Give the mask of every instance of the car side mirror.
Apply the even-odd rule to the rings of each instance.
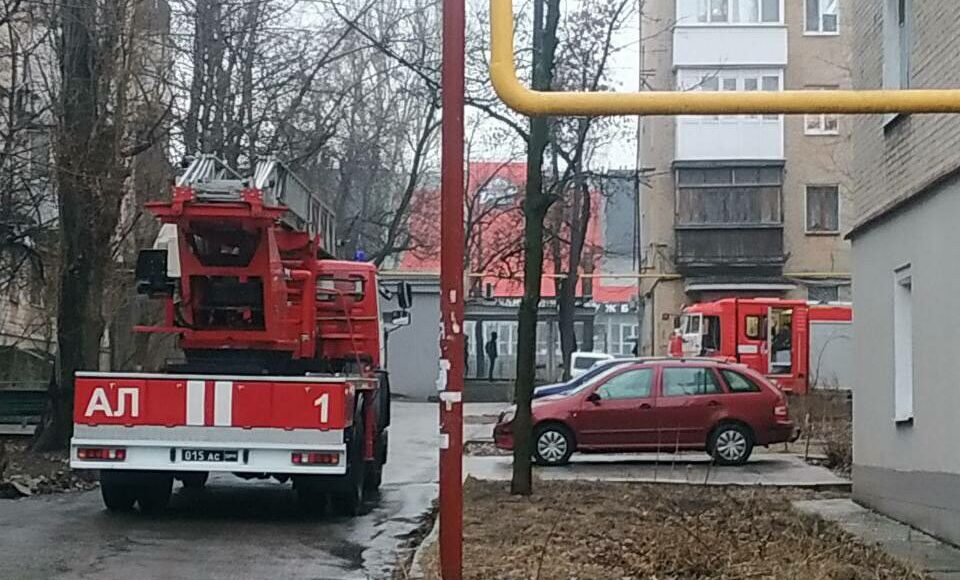
[[[595,392],[591,392],[586,398],[586,400],[596,405],[599,405],[602,399],[599,393]]]

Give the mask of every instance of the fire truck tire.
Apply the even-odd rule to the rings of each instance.
[[[132,510],[137,498],[137,488],[129,483],[122,475],[108,471],[103,471],[100,475],[100,485],[102,498],[105,505],[109,511],[116,512],[128,512]]]
[[[340,480],[337,491],[332,494],[332,504],[335,511],[341,515],[351,517],[358,515],[362,509],[365,484],[366,471],[363,456],[363,437],[364,429],[362,421],[357,421],[355,425],[355,430],[351,440],[346,473]]]
[[[173,480],[172,474],[158,473],[152,474],[136,487],[137,493],[137,500],[141,513],[146,514],[156,514],[165,509],[169,502],[171,496]]]
[[[204,488],[208,480],[209,476],[209,472],[189,472],[180,474],[178,476],[184,488],[190,490],[199,490]]]
[[[379,493],[379,489],[382,482],[383,467],[386,461],[388,442],[388,432],[382,432],[377,440],[376,451],[374,460],[366,463],[366,472],[364,480],[364,488],[365,492],[373,494]]]
[[[322,515],[326,507],[328,497],[327,490],[319,480],[319,478],[308,476],[301,476],[294,479],[294,485],[297,496],[297,502],[302,511],[308,515]]]

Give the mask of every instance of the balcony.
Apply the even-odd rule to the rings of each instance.
[[[710,269],[731,267],[770,268],[782,268],[785,261],[783,238],[783,229],[781,225],[724,225],[722,226],[679,226],[675,227],[676,241],[676,265],[683,271],[694,269]]]
[[[784,134],[782,117],[754,117],[732,116],[730,117],[677,117],[676,122],[676,146],[675,159],[679,161],[689,161],[708,160],[716,161],[731,160],[782,160],[784,156]]]
[[[786,27],[781,25],[681,25],[676,27],[674,35],[674,67],[697,67],[720,66],[726,67],[747,66],[762,66],[785,67],[788,61],[788,40]]]

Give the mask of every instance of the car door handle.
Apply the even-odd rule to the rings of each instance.
[[[643,410],[647,410],[652,409],[652,406],[651,405],[647,403],[642,403],[644,404],[639,405],[639,409]]]
[[[720,402],[715,400],[712,400],[708,402],[707,405],[711,407],[717,407],[721,406],[721,403]]]

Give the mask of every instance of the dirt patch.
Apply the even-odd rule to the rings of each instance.
[[[499,418],[499,415],[469,415],[464,417],[464,424],[496,424]]]
[[[512,455],[512,452],[497,448],[494,443],[481,441],[468,441],[464,443],[464,455],[471,456],[507,456]]]
[[[95,471],[75,471],[70,468],[67,451],[40,453],[30,452],[28,448],[31,439],[24,437],[0,437],[0,499],[14,499],[32,495],[91,489],[97,486]]]
[[[464,579],[575,579],[579,580],[777,578],[854,580],[924,578],[920,573],[874,547],[864,545],[832,523],[792,510],[790,500],[824,496],[805,491],[760,488],[738,489],[734,488],[537,481],[535,496],[528,498],[510,496],[507,484],[469,479],[465,487]],[[436,580],[436,547],[426,549],[425,570],[428,579]]]

